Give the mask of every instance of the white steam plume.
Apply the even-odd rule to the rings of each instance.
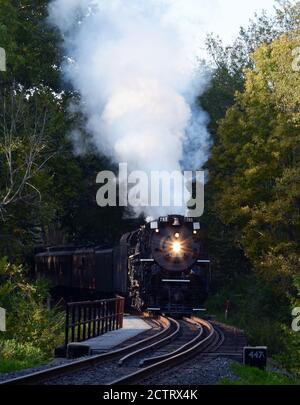
[[[87,118],[87,130],[92,134],[95,144],[101,152],[111,157],[116,162],[127,162],[130,170],[165,170],[172,171],[184,168],[188,170],[200,169],[207,159],[209,144],[209,135],[206,128],[207,116],[196,104],[196,98],[204,91],[209,79],[206,71],[200,68],[198,59],[203,31],[201,20],[204,0],[53,0],[49,7],[51,23],[58,27],[63,36],[65,49],[71,62],[64,65],[63,69],[64,75],[81,94],[81,107]]]

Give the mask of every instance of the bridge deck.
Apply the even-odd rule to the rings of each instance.
[[[79,349],[82,348],[84,352],[88,352],[91,354],[97,354],[104,353],[110,350],[124,342],[152,328],[151,326],[139,317],[131,316],[124,316],[123,328],[118,330],[112,331],[98,337],[92,338],[83,342],[69,343],[68,348],[68,353],[70,349],[73,353],[75,347]]]

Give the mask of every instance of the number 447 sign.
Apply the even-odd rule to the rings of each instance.
[[[261,369],[265,369],[267,364],[267,347],[245,347],[244,350],[244,364],[249,366],[256,367]]]

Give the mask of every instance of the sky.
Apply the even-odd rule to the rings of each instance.
[[[247,26],[249,21],[254,15],[255,11],[260,13],[264,8],[269,13],[274,13],[274,5],[276,5],[275,0],[212,0],[208,9],[204,13],[203,22],[206,28],[206,32],[212,32],[219,35],[223,39],[226,44],[230,44],[235,39],[238,34],[240,26]]]

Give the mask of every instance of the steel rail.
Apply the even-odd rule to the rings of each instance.
[[[171,323],[166,317],[160,316],[158,321],[163,330],[147,338],[141,340],[125,347],[102,354],[93,356],[88,358],[75,361],[71,363],[49,368],[44,370],[35,372],[7,380],[1,381],[0,385],[34,385],[53,379],[70,374],[77,371],[92,367],[107,361],[113,360],[147,344],[152,341],[159,339],[169,333],[171,327]]]
[[[209,322],[202,320],[198,319],[194,321],[198,323],[204,328],[204,330],[208,333],[206,337],[200,341],[195,343],[193,346],[182,352],[155,363],[142,369],[132,373],[126,376],[116,380],[107,385],[128,385],[136,383],[141,381],[146,378],[151,376],[156,373],[175,366],[180,364],[188,360],[193,356],[201,351],[202,353],[208,347],[215,344],[218,341],[219,337],[214,328]]]
[[[213,326],[216,333],[217,336],[218,334],[218,339],[214,342],[208,347],[206,348],[206,352],[203,354],[211,353],[215,353],[223,344],[225,340],[225,336],[223,332],[217,326]],[[195,317],[191,317],[190,321],[200,325],[203,325],[203,320],[199,318]]]
[[[154,343],[128,354],[120,359],[118,363],[121,366],[127,361],[140,354],[144,352],[150,351],[158,348],[167,344],[177,336],[180,332],[181,328],[179,322],[171,318],[168,318],[171,324],[174,325],[175,329],[173,332],[160,340],[159,340]]]
[[[167,355],[160,357],[155,363],[141,369],[109,383],[108,385],[126,385],[138,382],[156,373],[178,365],[188,360],[196,354],[209,354],[206,350],[210,350],[210,353],[218,348],[224,342],[224,337],[220,331],[215,328],[208,322],[198,318],[193,318],[187,321],[200,327],[197,336],[177,350]],[[164,317],[160,317],[159,320],[164,329],[152,336],[120,349],[99,355],[94,356],[87,359],[76,361],[69,364],[56,367],[1,382],[0,385],[23,385],[38,384],[44,382],[51,382],[51,379],[55,379],[62,376],[69,375],[77,371],[92,367],[119,357],[132,351],[143,352],[143,349],[139,350],[135,350],[155,339],[159,338],[161,344],[161,340],[169,341],[170,335],[165,338],[161,339],[165,334],[170,334],[172,321]],[[201,331],[201,336],[206,333],[205,339],[198,338]],[[149,344],[144,349],[149,351]]]
[[[203,327],[201,325],[197,325],[198,329],[199,329],[197,335],[191,340],[181,346],[177,349],[172,352],[159,356],[143,359],[139,362],[139,367],[144,367],[153,363],[161,361],[168,358],[176,355],[188,349],[201,339],[202,335],[203,335],[204,331]]]

